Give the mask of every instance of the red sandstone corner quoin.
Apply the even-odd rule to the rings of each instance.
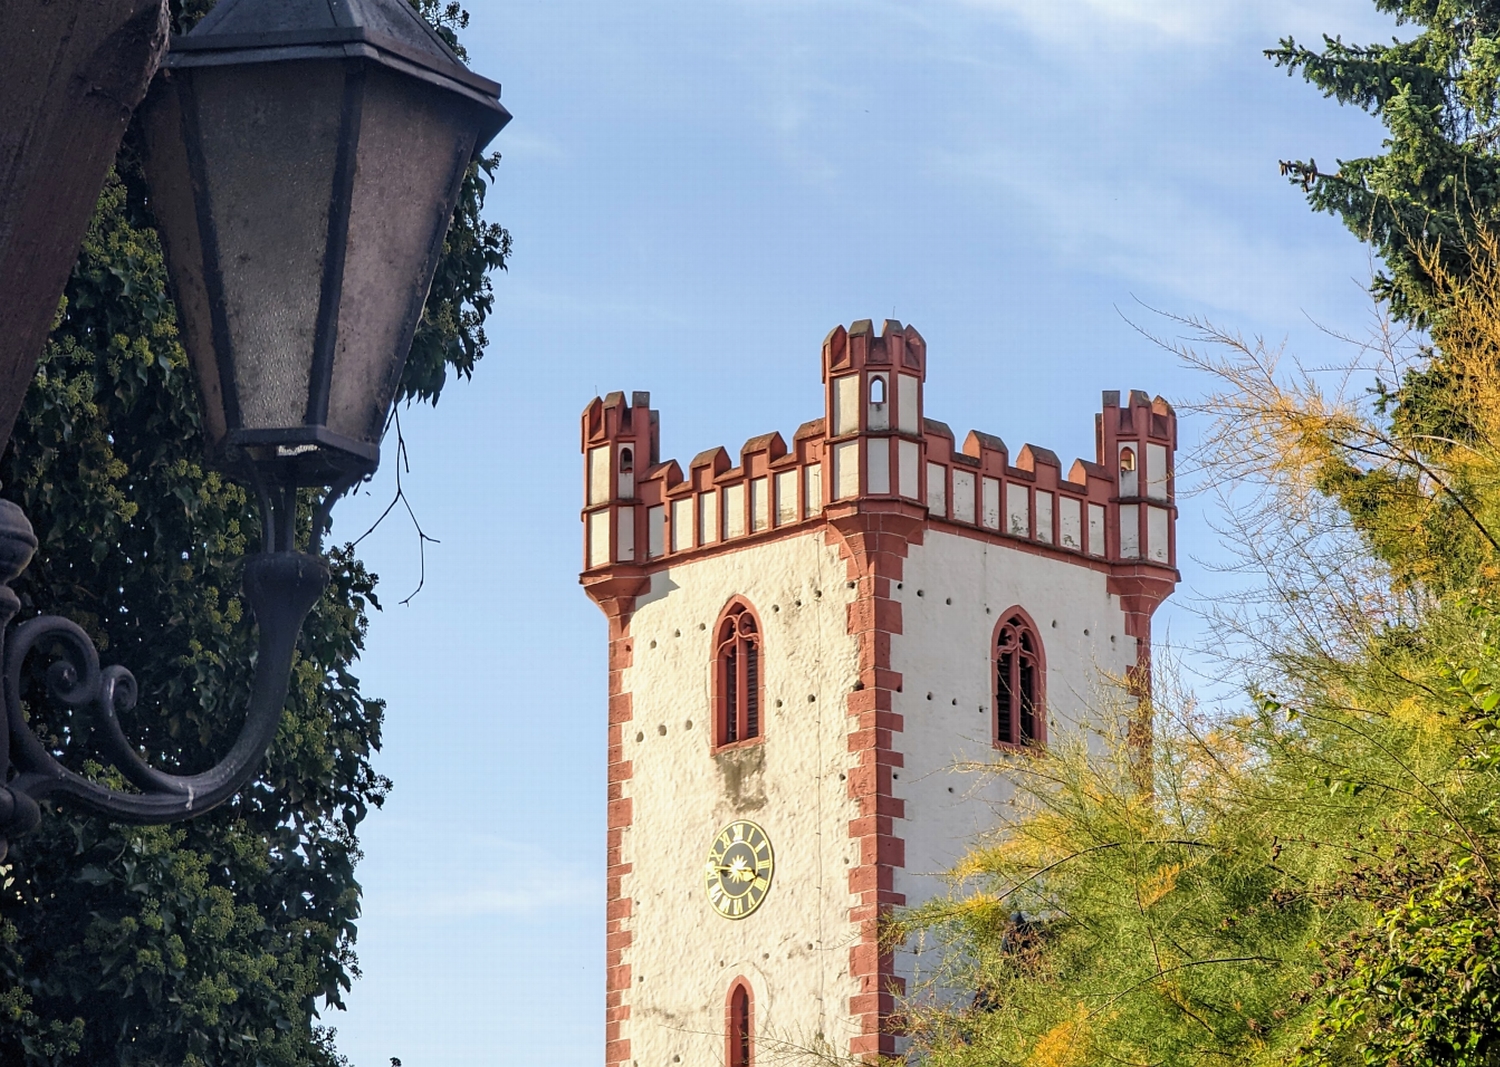
[[[877,941],[880,917],[906,901],[895,889],[895,870],[905,865],[905,843],[896,830],[905,806],[892,792],[892,776],[904,763],[898,744],[904,721],[894,709],[903,678],[892,669],[891,644],[902,635],[902,604],[892,596],[909,551],[932,529],[1066,562],[1104,574],[1125,615],[1125,630],[1138,644],[1128,683],[1140,696],[1149,692],[1151,615],[1177,583],[1172,459],[1177,444],[1175,415],[1164,399],[1106,391],[1096,422],[1096,460],[1074,462],[1064,478],[1059,458],[1048,450],[1025,444],[1014,459],[1000,438],[971,431],[960,450],[950,429],[922,412],[927,346],[916,329],[887,320],[880,335],[866,319],[831,331],[822,346],[824,416],[799,427],[789,448],[778,432],[753,438],[742,447],[738,467],[722,447],[699,453],[685,473],[676,461],[659,460],[659,420],[645,392],[594,399],[583,412],[581,445],[585,457],[584,568],[580,581],[609,618],[609,745],[607,1065],[629,1065],[631,900],[623,891],[622,842],[633,820],[622,734],[633,713],[622,679],[631,659],[630,620],[655,571],[818,530],[840,550],[856,592],[848,611],[848,631],[859,647],[858,682],[848,697],[849,795],[858,809],[847,830],[859,857],[849,872],[850,920],[859,935],[850,952],[850,973],[860,985],[848,1008],[858,1027],[847,1051],[856,1056],[897,1053],[894,1005],[904,986]],[[1138,743],[1149,744],[1148,725],[1131,724]]]

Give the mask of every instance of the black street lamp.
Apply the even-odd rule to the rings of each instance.
[[[404,0],[223,0],[191,33],[174,41],[143,108],[147,177],[199,396],[210,457],[258,491],[264,550],[245,562],[245,592],[257,622],[259,647],[249,710],[236,744],[214,768],[196,775],[170,775],[147,766],[121,730],[117,713],[134,705],[135,681],[124,667],[104,668],[84,630],[59,616],[32,618],[4,636],[3,678],[8,737],[0,732],[0,754],[11,768],[0,788],[0,845],[37,824],[41,797],[61,797],[124,822],[166,822],[198,815],[229,798],[253,775],[278,728],[298,632],[329,578],[318,548],[334,501],[377,467],[380,441],[468,164],[511,117],[498,102],[499,85],[474,75]],[[52,697],[70,706],[94,709],[102,753],[138,791],[114,790],[67,769],[27,728],[19,696],[23,661],[39,645],[61,651],[47,674]],[[0,500],[0,583],[23,571],[38,543],[20,507]],[[326,486],[306,554],[295,549],[297,488]],[[0,627],[20,609],[15,592],[0,584]]]

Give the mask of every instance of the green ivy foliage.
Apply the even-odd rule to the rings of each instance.
[[[392,786],[370,763],[380,744],[384,702],[363,693],[354,669],[377,598],[376,580],[347,545],[330,551],[333,581],[303,629],[283,723],[261,774],[238,798],[208,815],[171,827],[129,828],[64,807],[47,807],[40,829],[15,842],[0,875],[0,1063],[22,1065],[186,1065],[190,1067],[327,1067],[343,1062],[317,1013],[338,1006],[359,974],[354,950],[360,907],[358,828]],[[26,616],[53,612],[77,621],[95,639],[104,662],[128,665],[140,682],[141,698],[125,727],[155,765],[186,772],[204,769],[223,754],[237,732],[252,676],[253,624],[240,594],[241,556],[258,548],[259,519],[244,489],[205,466],[197,406],[138,160],[138,131],[130,129],[101,199],[12,441],[0,464],[4,496],[25,508],[41,543],[35,560],[15,585]],[[403,380],[403,399],[436,402],[451,372],[468,377],[485,348],[484,324],[492,309],[491,272],[506,265],[510,235],[480,217],[494,156],[472,166]],[[88,723],[35,699],[29,709],[37,733],[68,746],[79,769],[111,773],[87,762]],[[451,36],[464,22],[463,12],[427,0],[417,6]],[[174,8],[179,30],[207,10],[207,4]]]

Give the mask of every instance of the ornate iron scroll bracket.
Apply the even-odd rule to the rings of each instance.
[[[100,667],[98,653],[88,635],[74,623],[56,616],[40,616],[9,629],[21,603],[8,584],[26,569],[38,543],[24,512],[12,502],[0,500],[0,632],[3,636],[3,702],[7,729],[0,732],[0,766],[7,768],[0,789],[0,860],[7,854],[8,842],[35,827],[40,819],[39,799],[59,798],[125,823],[165,823],[204,813],[231,797],[254,775],[277,732],[287,693],[296,643],[305,616],[322,594],[330,574],[321,558],[287,549],[250,556],[245,563],[244,588],[258,627],[258,652],[248,711],[237,740],[222,760],[209,770],[193,775],[170,775],[149,766],[126,737],[117,714],[134,706],[137,693],[135,679],[123,666]],[[30,730],[21,707],[21,675],[26,658],[42,644],[60,649],[60,656],[47,670],[47,687],[52,698],[71,707],[91,709],[96,721],[101,760],[113,765],[137,791],[114,790],[66,768]]]

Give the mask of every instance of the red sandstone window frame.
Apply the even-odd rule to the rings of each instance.
[[[755,1067],[754,1019],[754,992],[750,982],[743,977],[738,977],[730,984],[725,1003],[725,1067]]]
[[[996,748],[1025,751],[1043,747],[1046,742],[1046,656],[1039,629],[1026,611],[1017,604],[1002,612],[993,632],[990,643],[992,718],[992,742]],[[1029,717],[1031,727],[1029,736],[1024,730]]]
[[[712,630],[714,683],[713,712],[714,731],[713,744],[715,751],[759,744],[765,737],[764,666],[764,631],[757,612],[744,597],[734,597],[721,612]]]

